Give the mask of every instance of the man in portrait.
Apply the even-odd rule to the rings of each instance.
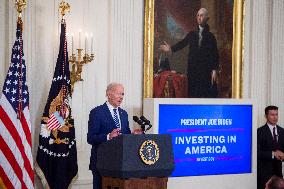
[[[215,36],[209,30],[209,26],[207,23],[209,19],[208,12],[206,8],[201,8],[198,12],[196,18],[198,25],[197,29],[188,33],[185,38],[174,45],[169,45],[166,41],[161,45],[159,49],[163,52],[170,53],[175,53],[180,50],[189,45],[188,62],[187,74],[188,82],[188,97],[195,98],[213,98],[218,96],[217,83],[217,71],[219,67],[219,56],[217,46],[217,42]]]

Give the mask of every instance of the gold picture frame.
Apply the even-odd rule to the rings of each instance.
[[[232,60],[232,85],[231,98],[242,98],[243,85],[242,84],[243,57],[244,31],[244,0],[234,0],[233,5],[233,25]],[[144,28],[144,89],[143,94],[144,98],[153,98],[153,81],[154,77],[153,73],[154,73],[153,69],[154,49],[154,16],[155,0],[145,0]]]

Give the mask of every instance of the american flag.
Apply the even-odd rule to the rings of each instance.
[[[7,76],[6,77],[0,100],[0,174],[0,188],[20,188],[24,189],[26,188],[30,189],[34,188],[34,177],[33,166],[31,132],[31,128],[29,108],[29,96],[28,87],[26,81],[26,67],[23,50],[22,29],[22,21],[19,19],[17,24],[16,39],[12,49],[11,61]]]
[[[53,130],[55,130],[61,127],[63,127],[61,126],[65,124],[65,123],[63,119],[60,115],[58,111],[55,112],[51,115],[49,120],[48,121],[47,125],[48,129]]]

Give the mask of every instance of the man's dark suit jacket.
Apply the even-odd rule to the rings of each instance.
[[[97,149],[99,145],[103,142],[107,141],[107,134],[111,133],[113,129],[116,129],[115,123],[110,112],[106,103],[102,105],[98,106],[91,110],[89,117],[88,125],[87,142],[92,145],[90,161],[89,169],[93,171],[96,171]],[[130,134],[131,132],[129,127],[128,116],[127,112],[124,110],[120,108],[118,108],[118,110],[121,122],[121,133],[124,134]]]
[[[280,177],[282,177],[282,163],[281,161],[276,159],[272,159],[272,151],[274,150],[273,137],[268,125],[267,124],[257,129],[257,179],[258,189],[264,189],[265,187],[265,183],[269,180],[271,176],[276,175]],[[284,129],[279,126],[277,126],[278,138],[278,146],[280,151],[284,152]]]

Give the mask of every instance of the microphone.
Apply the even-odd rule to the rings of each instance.
[[[142,115],[141,117],[140,115],[140,119],[145,122],[146,125],[149,125],[150,123],[151,122]]]
[[[147,119],[142,115],[141,117],[140,115],[140,118],[145,124],[146,125],[150,126],[145,130],[148,131],[152,126],[149,120]]]
[[[136,116],[133,116],[133,120],[140,125],[143,132],[145,131],[145,123]]]

